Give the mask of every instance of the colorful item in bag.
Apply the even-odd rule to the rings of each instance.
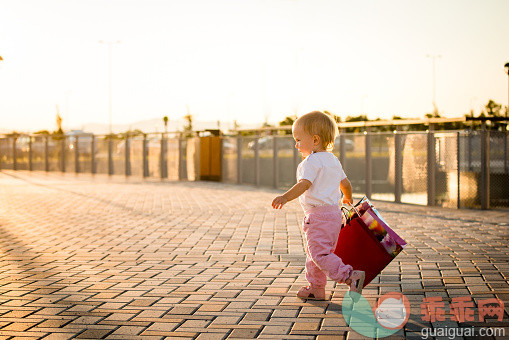
[[[361,215],[366,211],[370,209],[374,212],[376,216],[383,224],[388,226],[388,224],[369,200],[365,195],[357,204],[359,206],[358,210]]]
[[[381,244],[388,253],[394,257],[398,255],[401,252],[402,248],[387,232],[384,228],[374,216],[373,210],[365,211],[361,218],[368,228],[373,234]]]
[[[401,251],[406,244],[402,239],[396,240],[388,233],[384,227],[388,225],[371,203],[367,197],[363,197],[360,202],[356,204],[358,213],[365,224],[384,248],[392,257],[396,257]],[[347,215],[347,218],[351,218],[355,212],[353,208]]]

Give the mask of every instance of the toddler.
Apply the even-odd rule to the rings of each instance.
[[[354,270],[350,265],[346,265],[334,252],[342,223],[342,216],[339,202],[343,193],[342,202],[352,204],[352,187],[337,157],[331,153],[337,133],[337,125],[330,115],[317,111],[313,111],[298,118],[293,124],[292,133],[296,143],[296,147],[301,153],[304,159],[299,165],[297,171],[297,183],[289,190],[281,196],[277,196],[272,202],[272,208],[281,209],[284,204],[298,197],[305,214],[303,225],[306,241],[306,278],[309,285],[301,288],[297,294],[299,298],[305,299],[324,300],[327,276],[338,283],[345,283],[350,286],[350,290],[360,293],[362,289],[365,275],[363,271]]]

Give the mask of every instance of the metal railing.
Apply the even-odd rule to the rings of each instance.
[[[340,160],[352,184],[354,192],[375,199],[397,202],[447,207],[488,209],[494,207],[509,207],[509,189],[508,132],[482,130],[474,131],[433,131],[432,126],[427,132],[371,132],[368,125],[364,133],[343,133],[337,138],[333,152]],[[38,135],[20,135],[0,138],[0,169],[52,171],[133,176],[178,180],[191,180],[200,179],[199,148],[198,137],[187,139],[175,134],[158,133],[137,135],[96,135],[88,134],[72,136]],[[221,153],[213,157],[220,157],[221,182],[286,189],[294,185],[297,165],[301,160],[290,135],[258,135],[248,136],[221,136]]]
[[[185,150],[186,140],[182,138],[168,138],[166,134],[120,135],[102,135],[85,134],[72,136],[52,135],[22,135],[0,138],[0,169],[53,171],[131,176],[156,177],[178,180],[186,180],[186,157]]]
[[[508,132],[480,130],[476,131],[446,131],[406,132],[397,130],[393,132],[370,132],[368,128],[364,133],[341,133],[336,141],[333,153],[339,158],[348,177],[351,182],[355,193],[365,195],[371,198],[395,202],[458,208],[472,208],[509,207],[509,187]],[[296,182],[295,173],[300,159],[291,136],[275,136],[228,137],[223,139],[223,182],[287,189]]]

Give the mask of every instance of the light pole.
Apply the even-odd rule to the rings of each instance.
[[[361,115],[365,115],[367,118],[366,107],[365,103],[368,98],[368,96],[369,95],[365,94],[361,97]]]
[[[508,76],[508,105],[506,111],[506,118],[508,118],[509,104],[509,62],[504,65],[504,66],[506,69]]]
[[[108,66],[109,70],[108,83],[108,97],[109,127],[109,133],[112,134],[112,52],[112,46],[113,44],[120,43],[120,41],[113,41],[115,42],[107,41],[107,42],[100,40],[99,43],[103,43],[107,44],[108,48]]]
[[[65,92],[65,117],[67,121],[67,129],[69,130],[71,129],[69,117],[69,96],[72,92],[72,90],[69,90]]]
[[[438,109],[436,103],[436,58],[441,58],[441,55],[429,55],[429,54],[426,56],[432,58],[433,74],[433,103],[434,113],[438,114]]]
[[[165,130],[165,134],[167,134],[167,128],[169,119],[168,116],[164,116],[163,119]]]

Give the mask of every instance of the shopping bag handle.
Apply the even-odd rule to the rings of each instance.
[[[343,209],[343,208],[347,209],[349,209],[345,207],[349,205],[354,212],[357,213],[357,216],[360,217],[359,211],[357,209],[352,203],[343,203],[342,207],[340,208]]]
[[[353,215],[349,217],[348,216],[346,212],[345,214],[345,210],[348,211],[353,210],[357,215],[357,217],[360,217],[359,211],[357,209],[353,204],[349,203],[347,204],[343,203],[341,206],[341,212],[344,217],[345,223],[347,224],[351,221],[353,217],[356,217]],[[351,207],[351,209],[348,208],[347,205]],[[344,224],[343,226],[345,226]]]
[[[344,218],[344,220],[347,224],[349,221],[349,217],[348,219],[347,215],[344,210],[349,210],[346,207],[342,206],[341,207],[341,212]]]

